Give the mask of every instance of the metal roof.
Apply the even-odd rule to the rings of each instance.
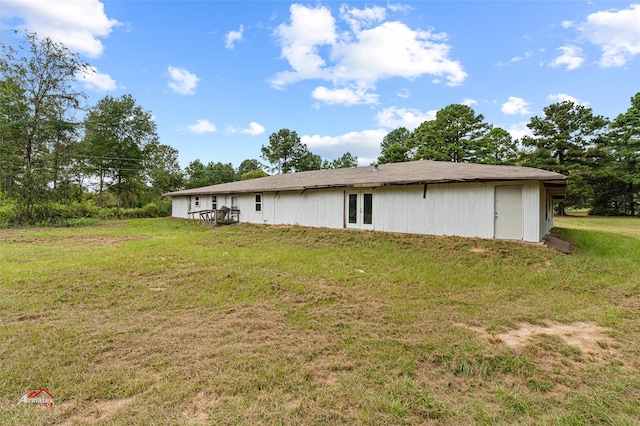
[[[371,188],[383,186],[440,183],[485,182],[490,181],[525,181],[532,180],[544,182],[550,187],[558,187],[558,196],[564,195],[567,177],[558,173],[534,168],[514,166],[445,162],[423,160],[419,161],[350,168],[321,170],[274,175],[255,179],[227,183],[166,193],[165,196],[227,194],[254,192],[270,192],[345,187],[362,187]]]

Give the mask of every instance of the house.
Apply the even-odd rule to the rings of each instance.
[[[553,226],[553,200],[565,198],[567,177],[558,173],[525,167],[428,161],[427,160],[352,168],[311,171],[277,175],[173,192],[164,195],[172,197],[172,216],[182,218],[196,217],[199,212],[217,212],[219,218],[221,208],[241,221],[262,224],[287,224],[315,227],[364,229],[391,232],[520,240],[540,242]]]

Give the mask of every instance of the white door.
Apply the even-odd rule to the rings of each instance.
[[[494,232],[495,238],[506,239],[519,240],[523,238],[523,222],[522,199],[522,186],[495,186],[495,209]]]
[[[345,222],[347,228],[368,229],[373,229],[373,194],[369,192],[354,191],[354,192],[346,192],[345,209]]]

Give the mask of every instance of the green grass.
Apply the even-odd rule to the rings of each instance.
[[[395,424],[611,424],[630,425],[640,423],[640,220],[627,218],[557,217],[557,233],[574,244],[570,256],[538,245],[511,242],[243,224],[214,229],[172,219],[146,219],[90,224],[71,228],[0,229],[0,424]],[[507,346],[501,335],[527,326],[584,323],[604,330],[594,349],[580,346],[550,332],[533,336],[520,346]],[[53,408],[17,403],[22,395],[45,387],[55,396]]]

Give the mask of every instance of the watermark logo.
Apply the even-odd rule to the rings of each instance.
[[[49,407],[53,406],[54,402],[53,399],[53,395],[44,388],[43,388],[38,391],[34,391],[28,394],[23,395],[19,401],[18,405],[22,403],[29,403],[42,404]]]

